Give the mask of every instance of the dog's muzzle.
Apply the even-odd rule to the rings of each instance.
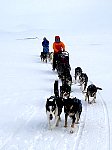
[[[50,117],[50,121],[51,120],[53,119],[53,115],[51,113],[49,117]]]

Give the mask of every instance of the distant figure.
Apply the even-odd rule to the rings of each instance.
[[[65,47],[64,43],[60,41],[60,37],[59,36],[55,36],[55,42],[53,44],[54,53],[53,60],[53,70],[57,69],[56,68],[56,62],[58,58],[58,54],[62,52],[63,51],[65,51]]]
[[[49,42],[46,37],[44,37],[42,42],[43,50],[41,53],[40,58],[41,56],[41,61],[43,61],[44,63],[44,60],[47,64],[47,61],[49,53]]]
[[[43,52],[44,54],[48,54],[49,52],[49,42],[45,36],[43,39],[42,45],[43,47]]]

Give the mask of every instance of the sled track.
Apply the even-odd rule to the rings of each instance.
[[[74,150],[78,150],[82,135],[85,125],[87,111],[88,103],[84,102],[86,101],[84,100],[82,101],[84,106],[83,107],[83,113],[82,113],[83,115],[80,121],[78,130],[76,132],[76,137],[74,133],[72,134],[74,135],[69,135],[68,133],[67,135],[66,129],[65,131],[66,133],[65,133],[60,135],[62,136],[60,140],[62,141],[64,140],[65,149],[67,148],[67,144],[69,147],[69,137],[73,136],[72,137],[72,139],[76,140],[75,141],[74,144],[73,144],[71,149]],[[110,129],[109,116],[107,107],[105,101],[99,91],[98,90],[98,94],[100,98],[99,100],[101,101],[102,106],[104,114],[105,122],[105,129],[107,134],[105,136],[106,141],[105,139],[106,150],[110,150]],[[32,119],[36,112],[31,109],[32,113],[30,115],[29,119],[27,119],[25,124],[22,124],[10,135],[9,136],[0,147],[0,150],[4,149],[6,145],[10,142],[11,139],[15,137],[17,133],[20,129],[25,127]],[[41,134],[45,135],[43,133],[44,131],[48,132],[50,131],[46,131],[46,126],[42,126],[41,128],[45,128],[41,131]],[[59,141],[55,146],[57,149],[57,144],[61,144],[60,143]],[[64,138],[64,135],[66,134],[66,138]],[[92,81],[88,81],[91,83],[92,85]],[[50,140],[52,140],[55,138],[53,137],[51,138],[54,138]],[[62,133],[63,131],[64,129],[62,129]],[[53,133],[56,134],[56,132]]]
[[[107,107],[104,99],[99,91],[98,90],[98,95],[99,95],[103,110],[104,114],[105,123],[105,127],[106,133],[105,138],[106,144],[105,142],[106,148],[106,150],[110,150],[110,129],[109,116]],[[86,102],[84,109],[84,113],[83,120],[81,120],[77,135],[75,144],[74,145],[72,150],[78,150],[78,149],[80,142],[83,131],[85,124],[87,109],[88,105]],[[94,84],[92,83],[94,82],[90,81],[89,80],[90,84]]]
[[[106,150],[110,150],[110,127],[109,116],[107,106],[104,99],[103,98],[100,92],[98,90],[98,95],[99,95],[102,106],[104,111],[105,125],[106,133],[108,134],[104,135],[107,137],[105,137],[106,141],[105,139],[106,143]],[[90,83],[93,84],[93,82],[89,80]]]
[[[83,109],[81,116],[80,123],[79,124],[79,128],[77,132],[77,136],[75,138],[75,142],[73,146],[72,150],[78,150],[78,149],[82,135],[85,124],[86,116],[87,112],[87,108],[88,106],[84,99],[81,99],[82,103]],[[81,93],[79,94],[82,94],[82,92],[80,89]]]
[[[85,124],[86,117],[87,109],[87,104],[85,104],[84,111],[83,118],[80,123],[79,126],[78,132],[77,135],[75,142],[75,143],[72,150],[78,150],[78,149],[80,142],[83,131]]]
[[[86,119],[87,109],[88,106],[84,99],[81,98],[82,103],[83,107],[83,109],[79,124],[75,126],[77,127],[74,129],[74,133],[72,134],[70,133],[69,128],[69,127],[66,129],[63,128],[61,124],[62,129],[62,133],[60,128],[59,131],[57,128],[56,130],[61,133],[57,133],[59,134],[58,135],[60,134],[60,141],[58,141],[57,144],[58,146],[60,143],[61,140],[62,141],[65,148],[65,149],[78,150],[78,149],[82,135],[85,124]],[[78,89],[80,92],[81,95],[82,93],[77,85],[75,84],[72,85],[76,85]],[[71,144],[71,141],[70,140],[74,141],[72,143],[72,145],[69,144],[69,140]],[[54,147],[57,149],[59,147],[55,145]],[[60,85],[60,83],[61,83],[59,78],[58,80]],[[56,72],[54,72],[54,77],[56,74]],[[56,132],[55,134],[57,134]],[[55,130],[54,131],[55,133]],[[53,138],[54,140],[54,137]]]
[[[106,140],[106,146],[107,148],[105,149],[110,150],[110,127],[109,118],[108,111],[105,101],[102,96],[100,92],[98,90],[98,93],[100,97],[101,102],[104,110],[105,117],[105,121],[106,133],[107,133],[105,138]]]

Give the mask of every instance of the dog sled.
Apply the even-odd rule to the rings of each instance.
[[[69,64],[69,53],[66,51],[59,53],[58,56],[58,62],[65,64]]]
[[[56,67],[59,78],[62,78],[62,76],[66,76],[65,72],[66,74],[66,72],[70,72],[71,68],[70,69],[69,58],[69,53],[67,51],[59,53],[57,62]]]

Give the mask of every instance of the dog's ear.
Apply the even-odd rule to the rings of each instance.
[[[47,103],[49,100],[49,98],[47,98]]]
[[[102,90],[102,88],[98,87],[97,88],[98,90]]]
[[[48,103],[49,99],[47,99],[45,107],[47,108],[48,107]]]

